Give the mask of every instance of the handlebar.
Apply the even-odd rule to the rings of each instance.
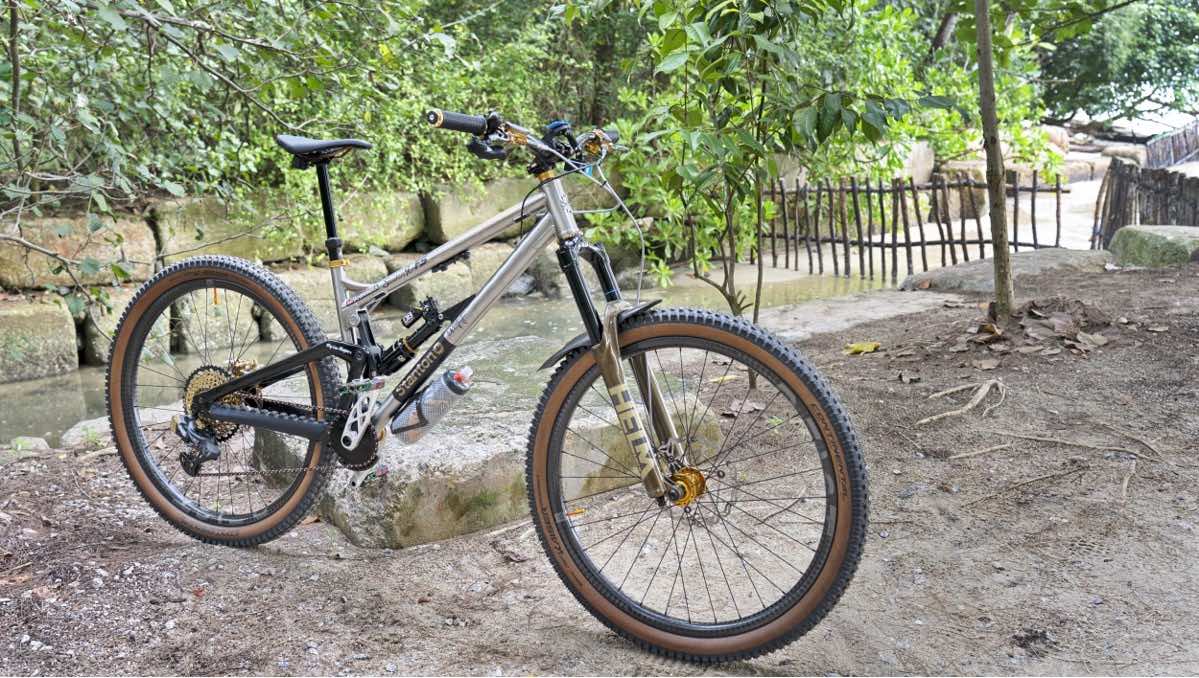
[[[533,131],[505,121],[495,111],[483,117],[431,108],[425,115],[426,122],[434,127],[467,133],[473,136],[467,146],[468,150],[477,157],[488,160],[505,159],[511,146],[527,146],[537,160],[529,171],[536,174],[542,168],[551,168],[562,160],[570,164],[583,155],[602,156],[620,137],[615,129],[592,129],[576,137],[566,121],[555,121],[548,126],[544,137],[539,139]]]
[[[488,130],[488,118],[481,116],[477,116],[447,111],[433,109],[426,112],[426,121],[432,126],[479,136],[486,134]]]

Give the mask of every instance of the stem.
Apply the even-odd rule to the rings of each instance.
[[[993,64],[992,32],[989,13],[989,0],[975,0],[977,35],[977,54],[979,69],[980,106],[982,119],[986,160],[988,192],[990,201],[990,222],[994,253],[993,257],[996,318],[1006,319],[1010,314],[1014,294],[1006,224],[1006,206],[1004,161],[999,143],[999,125],[997,116]]]
[[[11,101],[10,105],[13,136],[12,145],[13,145],[14,161],[18,175],[23,174],[23,167],[22,156],[17,126],[20,98],[20,63],[17,44],[19,15],[17,4],[17,0],[9,0],[9,26],[8,55],[11,66]]]

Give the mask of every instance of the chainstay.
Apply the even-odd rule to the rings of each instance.
[[[276,475],[324,470],[338,468],[335,455],[334,461],[329,463],[315,466],[293,467],[286,467],[274,469],[258,469],[250,471],[204,472],[197,473],[195,477],[219,477],[261,475]],[[251,408],[243,406],[232,406],[239,409],[261,409],[261,405],[271,405],[281,409],[304,410],[312,415],[318,412],[331,413],[335,415],[347,415],[348,411],[330,407],[320,406],[308,406],[290,402],[268,398],[251,394],[244,394],[243,402],[254,402],[259,407]],[[279,416],[283,417],[304,415],[267,411],[273,416]]]

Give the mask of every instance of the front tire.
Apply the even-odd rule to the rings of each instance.
[[[581,349],[565,357],[544,392],[532,424],[527,462],[529,503],[539,537],[561,580],[586,609],[611,629],[648,650],[674,658],[702,662],[721,662],[753,657],[780,648],[807,632],[829,612],[851,579],[861,555],[867,520],[866,473],[857,441],[845,409],[807,360],[766,332],[743,320],[699,310],[664,308],[626,320],[619,335],[623,360],[643,355],[661,387],[686,449],[685,460],[670,460],[671,465],[700,471],[706,480],[706,493],[684,505],[659,505],[641,488],[636,467],[617,428],[591,351]],[[644,404],[637,401],[643,423],[652,431]],[[626,381],[633,383],[626,361]]]

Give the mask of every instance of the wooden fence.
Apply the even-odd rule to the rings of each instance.
[[[1131,224],[1182,225],[1199,226],[1199,177],[1189,177],[1179,172],[1162,169],[1143,169],[1131,162],[1114,159],[1102,181],[1095,209],[1091,243],[1092,249],[1106,249],[1117,230]]]
[[[1175,131],[1157,136],[1146,143],[1147,158],[1146,167],[1152,169],[1159,169],[1179,164],[1193,160],[1199,160],[1199,118],[1188,125]]]
[[[851,277],[855,262],[859,277],[898,280],[901,267],[909,274],[930,269],[930,251],[934,254],[931,268],[986,258],[991,244],[989,222],[986,218],[986,184],[965,176],[934,175],[928,183],[917,184],[911,179],[873,182],[855,178],[812,184],[776,182],[765,195],[778,206],[766,233],[761,256],[773,267],[800,270],[805,266],[808,273]],[[1061,246],[1062,194],[1070,192],[1056,175],[1051,182],[1041,182],[1035,172],[1027,185],[1020,184],[1015,173],[1008,173],[1007,195],[1011,198],[1012,249]],[[1037,194],[1048,192],[1055,196],[1053,222],[1038,216]],[[1021,210],[1021,196],[1029,196],[1026,217]]]

